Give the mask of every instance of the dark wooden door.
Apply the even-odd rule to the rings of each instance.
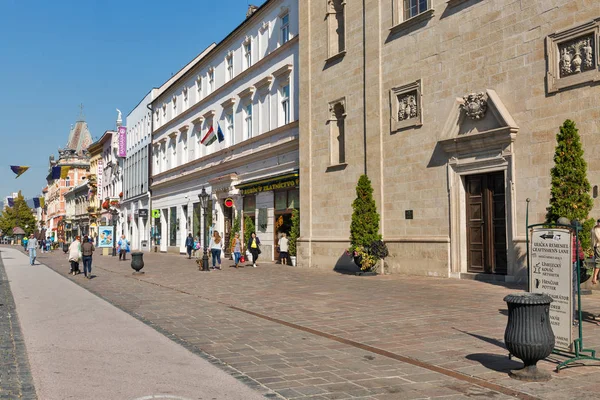
[[[505,186],[504,176],[502,172],[467,176],[465,182],[466,186],[467,212],[467,254],[468,272],[481,273],[507,274],[506,233]]]
[[[223,240],[224,240],[225,247],[224,251],[225,257],[229,258],[231,255],[230,240],[232,225],[232,208],[227,206],[223,205],[224,221],[224,236]]]

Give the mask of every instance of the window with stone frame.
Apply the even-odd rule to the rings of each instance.
[[[329,105],[329,121],[328,121],[330,137],[329,143],[330,153],[330,166],[345,164],[345,130],[346,108],[346,102],[344,98],[331,102]]]
[[[280,89],[281,114],[281,121],[280,126],[290,123],[291,118],[290,113],[291,110],[290,105],[290,87],[289,82],[286,82]]]
[[[202,77],[200,76],[199,75],[196,79],[196,84],[197,100],[195,101],[199,102],[202,98]]]
[[[253,105],[251,101],[250,101],[246,104],[244,112],[245,124],[245,130],[244,134],[246,139],[249,139],[253,137]]]
[[[401,0],[403,3],[402,12],[403,12],[402,16],[402,20],[407,20],[414,17],[427,11],[431,8],[430,0]]]
[[[233,111],[231,111],[226,115],[225,120],[226,118],[226,123],[227,137],[229,141],[229,145],[231,146],[235,144],[235,139],[234,120],[234,116]]]
[[[215,90],[214,81],[214,68],[211,68],[208,73],[208,88],[209,94],[213,92]]]
[[[600,80],[599,58],[598,53],[598,41],[600,33],[600,19],[570,29],[549,35],[546,40],[547,80],[547,87],[549,93],[591,82]]]
[[[281,43],[282,45],[288,42],[290,37],[289,16],[287,13],[281,17]]]
[[[227,56],[225,62],[226,60],[227,80],[228,81],[233,80],[234,76],[233,56],[233,52],[230,52]]]
[[[392,132],[405,128],[421,126],[422,122],[421,80],[418,80],[402,86],[392,88],[390,92],[390,107],[391,113],[390,123]]]
[[[345,11],[346,0],[327,0],[327,13],[326,17],[327,21],[328,37],[328,58],[330,58],[344,53],[346,49],[345,44],[346,34]]]
[[[243,45],[244,52],[244,56],[245,68],[246,69],[250,68],[252,65],[252,41],[250,37],[246,37],[246,39]]]

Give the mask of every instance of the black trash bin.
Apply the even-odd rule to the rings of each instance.
[[[143,254],[143,252],[132,252],[131,255],[132,259],[131,264],[132,269],[136,270],[135,271],[134,273],[144,273],[139,271],[144,267]]]

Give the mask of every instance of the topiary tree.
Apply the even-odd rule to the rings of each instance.
[[[241,214],[238,212],[233,222],[232,228],[230,233],[229,242],[230,246],[232,243],[236,233],[239,233],[241,228]]]
[[[297,256],[296,245],[297,240],[300,235],[300,223],[299,210],[295,209],[292,212],[291,226],[290,230],[288,247],[289,255],[292,256]]]
[[[583,157],[584,153],[577,128],[574,122],[567,119],[560,128],[557,138],[557,145],[555,149],[554,160],[555,165],[551,170],[551,198],[546,217],[547,223],[555,223],[559,217],[565,217],[571,220],[578,219],[583,225],[583,229],[579,236],[582,248],[588,252],[591,246],[590,232],[594,225],[594,219],[588,217],[593,205],[593,201],[589,193],[590,189],[590,184],[587,178],[587,165]]]
[[[379,223],[380,217],[377,211],[376,204],[373,197],[373,190],[370,179],[366,175],[361,175],[356,188],[356,199],[352,202],[353,211],[350,228],[350,238],[351,246],[350,250],[354,251],[360,248],[366,249],[370,247],[373,242],[381,240],[381,236],[379,233]]]
[[[255,230],[255,226],[253,218],[247,216],[244,221],[244,247],[249,242],[251,235]]]

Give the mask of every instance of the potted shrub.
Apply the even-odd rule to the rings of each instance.
[[[241,228],[241,217],[240,213],[235,213],[237,214],[235,218],[234,219],[232,228],[230,233],[229,242],[231,246],[231,242],[232,244],[236,233],[239,233]],[[230,259],[233,259],[233,251],[231,251]],[[240,245],[240,249],[244,248],[243,243],[241,247]],[[227,249],[228,252],[231,249]]]
[[[297,254],[297,250],[296,243],[298,238],[300,234],[300,225],[299,210],[294,209],[292,213],[292,223],[288,240],[288,249],[290,257],[292,264],[292,266],[296,266],[297,259],[296,258]]]
[[[387,255],[387,247],[381,241],[381,236],[379,233],[379,221],[380,219],[373,196],[373,189],[370,181],[367,175],[361,175],[356,187],[356,197],[352,204],[353,210],[350,229],[350,239],[351,245],[347,253],[353,257],[355,263],[362,271],[358,274],[373,273],[373,268],[381,254]],[[374,243],[379,244],[373,248]]]
[[[255,226],[253,218],[247,216],[244,221],[244,240],[243,247],[245,248],[250,239],[251,235],[255,230]],[[248,249],[246,249],[246,259],[249,261],[253,261],[252,256]]]

